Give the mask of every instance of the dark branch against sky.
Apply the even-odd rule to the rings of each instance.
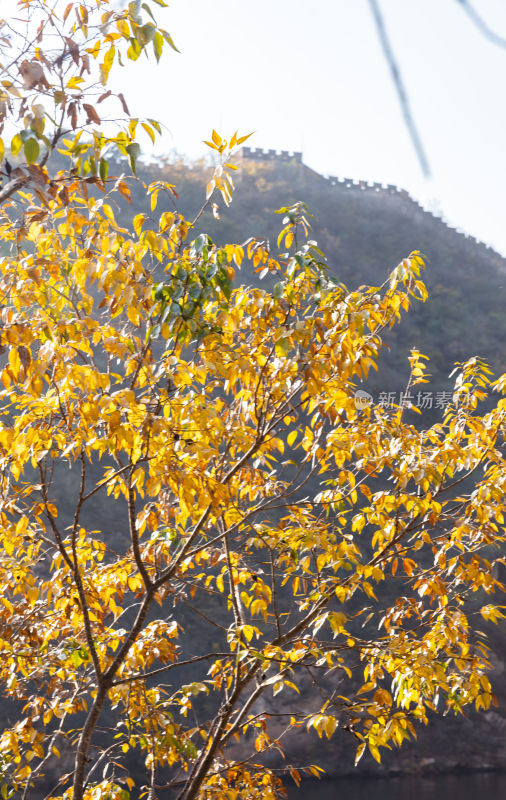
[[[471,5],[467,0],[456,0],[467,14],[482,34],[494,44],[501,47],[506,48],[506,38],[500,36],[493,31]]]
[[[377,0],[369,0],[370,5],[385,58],[389,66],[392,78],[398,97],[406,127],[417,155],[418,160],[424,177],[429,178],[431,174],[429,163],[411,111],[408,95],[403,82],[401,72],[389,41],[383,17]]]

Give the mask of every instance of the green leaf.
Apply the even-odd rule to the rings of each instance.
[[[140,0],[131,0],[128,5],[128,10],[131,17],[136,21],[140,21],[140,15],[139,17],[140,7]]]
[[[180,52],[176,46],[172,38],[168,32],[163,30],[162,34],[164,39],[165,39],[172,49],[179,53]]]
[[[141,7],[148,13],[151,18],[156,25],[156,21],[150,8],[148,4],[146,3],[142,3]]]
[[[290,350],[291,344],[288,338],[284,337],[280,337],[275,343],[275,353],[277,357],[285,357],[289,350]]]
[[[130,165],[133,173],[136,174],[136,162],[141,152],[139,143],[133,142],[125,147],[127,152],[129,160]]]
[[[218,283],[226,299],[229,300],[231,296],[232,292],[232,285],[230,280],[224,272],[220,271],[217,277]]]
[[[191,298],[195,300],[199,299],[202,293],[202,288],[199,284],[195,284],[189,288],[188,294]]]
[[[74,650],[71,654],[71,661],[74,668],[78,668],[81,665],[82,661],[81,657],[78,650]]]
[[[100,159],[99,173],[101,180],[104,181],[106,180],[108,173],[108,162],[103,158]]]
[[[26,159],[28,163],[34,163],[37,159],[39,155],[40,149],[39,144],[37,140],[33,138],[30,138],[25,141],[24,146],[24,152]]]
[[[274,298],[278,300],[282,298],[285,286],[284,287],[284,282],[281,281],[276,283],[273,288],[273,294]]]
[[[140,30],[143,42],[144,45],[152,41],[156,33],[156,29],[153,23],[145,23]]]
[[[201,234],[192,242],[192,246],[198,256],[202,253],[205,247],[212,245],[212,242],[210,238],[207,234]]]

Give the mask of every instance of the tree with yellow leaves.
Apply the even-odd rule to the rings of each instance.
[[[224,139],[214,131],[209,143],[220,157],[203,206],[192,222],[174,211],[155,212],[161,195],[174,196],[174,187],[161,181],[150,186],[151,214],[136,215],[131,231],[116,222],[117,194],[130,198],[129,178],[110,174],[106,148],[116,146],[134,169],[139,149],[134,118],[113,134],[90,128],[102,122],[96,106],[115,97],[94,83],[94,71],[103,85],[121,53],[134,60],[149,47],[157,59],[170,36],[139,16],[150,9],[132,1],[126,11],[111,10],[105,0],[61,6],[41,0],[21,0],[20,19],[3,22],[2,120],[16,127],[1,192],[0,367],[0,681],[19,714],[0,733],[1,796],[31,798],[44,774],[54,775],[53,797],[93,800],[161,795],[179,798],[273,798],[281,788],[278,772],[266,766],[265,753],[282,749],[284,732],[311,729],[328,738],[339,729],[379,761],[381,748],[401,745],[433,709],[488,708],[495,699],[487,675],[487,648],[472,626],[475,615],[494,621],[504,616],[491,595],[503,588],[493,572],[503,546],[506,470],[502,447],[506,402],[500,399],[480,413],[479,404],[490,390],[504,393],[506,376],[493,381],[486,366],[476,358],[458,366],[453,397],[441,422],[423,430],[406,420],[403,407],[388,409],[356,398],[357,385],[377,363],[383,332],[395,324],[413,300],[426,298],[419,252],[404,259],[383,286],[350,290],[333,279],[315,242],[307,239],[309,224],[302,204],[285,209],[277,259],[263,241],[220,247],[193,229],[218,189],[228,203],[233,189],[229,153],[247,137]],[[96,504],[105,496],[126,525],[120,538],[93,523]],[[266,289],[252,288],[233,280],[242,262],[274,278]],[[413,351],[410,386],[425,382],[425,357]],[[269,718],[281,692],[292,698],[290,710]],[[298,694],[307,674],[319,691],[299,702]],[[52,168],[55,149],[69,160],[69,169]],[[198,618],[207,635],[196,635],[189,618]],[[64,493],[61,489],[62,464],[71,468]],[[151,120],[139,124],[153,137],[158,125]]]

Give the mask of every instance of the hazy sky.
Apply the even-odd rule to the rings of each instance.
[[[201,140],[208,137],[212,126],[224,134],[255,131],[252,146],[302,150],[305,163],[325,174],[395,183],[442,211],[453,222],[506,253],[506,50],[487,41],[465,14],[458,0],[379,0],[391,42],[400,65],[415,117],[434,175],[430,182],[423,179],[400,113],[397,97],[381,50],[367,0],[172,0],[168,9],[157,14],[160,21],[170,31],[182,54],[168,53],[158,66],[146,63],[121,81],[135,114],[157,117],[168,126],[163,145],[193,156],[206,152]],[[470,0],[492,29],[506,38],[506,0]]]
[[[134,116],[155,117],[167,127],[159,149],[177,151],[195,158],[207,152],[202,142],[214,127],[227,138],[237,129],[242,133],[256,132],[247,143],[257,147],[302,150],[304,162],[321,173],[343,177],[381,181],[405,188],[433,210],[438,208],[448,220],[506,253],[506,49],[489,42],[471,21],[458,0],[378,0],[409,96],[414,117],[432,168],[432,180],[424,180],[404,123],[388,68],[379,43],[368,0],[172,0],[165,10],[151,2],[160,23],[169,30],[182,53],[167,50],[159,65],[143,58],[132,67],[117,71],[116,88],[123,90]],[[506,0],[468,0],[492,30],[506,39]],[[0,11],[7,14],[16,0],[0,0]]]

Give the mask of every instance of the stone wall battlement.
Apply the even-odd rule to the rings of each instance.
[[[302,152],[281,150],[254,148],[245,146],[240,150],[242,157],[254,160],[270,160],[287,161],[294,160],[302,164]]]
[[[494,253],[494,249],[489,244],[478,239],[459,228],[450,224],[441,216],[425,208],[404,189],[391,184],[380,183],[336,176],[324,175],[315,172],[314,174],[331,185],[345,188],[349,190],[355,190],[391,196],[395,195],[404,198],[416,207],[418,212],[439,222],[449,229],[464,237],[466,239]],[[240,151],[243,158],[259,161],[280,161],[284,162],[293,161],[303,164],[303,152],[271,149],[253,148],[244,146]],[[312,169],[304,165],[308,169]]]

